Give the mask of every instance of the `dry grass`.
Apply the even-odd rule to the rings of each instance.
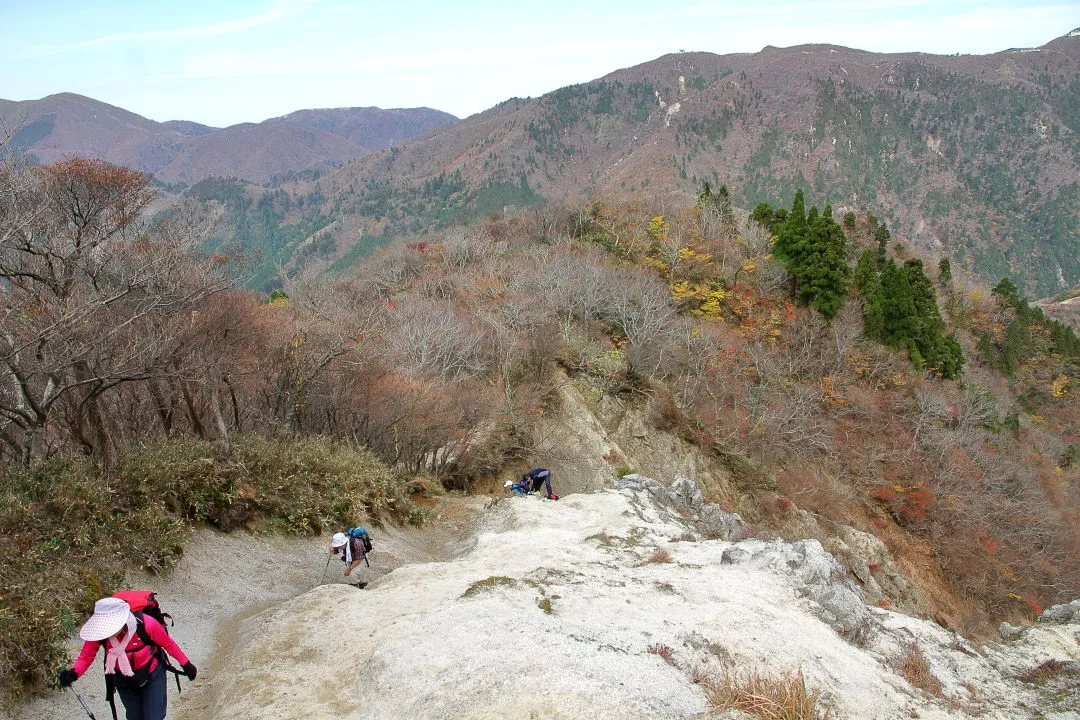
[[[895,665],[903,677],[912,685],[938,697],[942,696],[942,684],[933,674],[928,662],[915,643],[911,642],[906,646],[904,654]]]
[[[808,690],[801,670],[777,675],[771,675],[756,669],[743,672],[732,672],[721,676],[710,674],[692,678],[704,688],[708,701],[716,711],[735,709],[756,715],[764,720],[830,720],[831,711],[819,707],[822,694],[820,690]]]
[[[1066,664],[1065,661],[1055,660],[1049,660],[1015,677],[1023,682],[1038,685],[1043,685],[1060,675],[1063,671]]]
[[[673,559],[670,552],[662,549],[657,549],[644,561],[647,563],[670,563]]]

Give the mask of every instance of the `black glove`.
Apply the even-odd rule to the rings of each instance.
[[[79,677],[73,669],[65,669],[60,671],[58,678],[59,685],[62,687],[70,687]]]
[[[197,673],[197,669],[195,665],[189,661],[182,666],[182,669],[188,678],[192,681],[196,680]]]

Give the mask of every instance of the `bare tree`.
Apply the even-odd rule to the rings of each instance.
[[[97,160],[72,158],[42,169],[0,161],[0,279],[3,283],[0,310],[4,330],[0,336],[0,415],[7,424],[5,438],[13,439],[12,427],[19,429],[22,460],[43,457],[45,432],[53,410],[61,399],[76,396],[79,410],[72,430],[87,452],[109,459],[108,435],[98,402],[102,394],[122,383],[140,381],[168,374],[169,357],[184,338],[184,312],[197,306],[204,297],[226,286],[219,268],[210,260],[197,261],[187,250],[198,239],[177,233],[177,220],[147,225],[136,222],[152,196],[146,175]]]

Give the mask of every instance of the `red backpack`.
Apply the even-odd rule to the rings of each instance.
[[[136,633],[144,644],[152,649],[158,660],[164,667],[166,671],[174,674],[178,692],[180,691],[179,676],[184,673],[171,664],[167,652],[151,639],[144,626],[143,616],[153,617],[168,633],[169,626],[173,624],[172,616],[162,611],[155,592],[128,590],[115,592],[112,596],[126,601],[136,620]],[[112,711],[113,719],[117,720],[114,696],[117,678],[112,674],[105,674],[106,698]],[[101,641],[103,648],[106,641]],[[148,667],[150,663],[143,667]]]
[[[124,600],[129,606],[132,613],[139,619],[144,615],[148,615],[156,620],[168,631],[168,626],[173,624],[173,620],[170,614],[163,612],[157,600],[156,592],[150,591],[143,591],[127,590],[115,592],[112,596]],[[168,617],[168,624],[165,622]]]

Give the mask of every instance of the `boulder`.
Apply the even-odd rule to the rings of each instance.
[[[1073,603],[1055,605],[1048,608],[1039,615],[1035,622],[1062,624],[1071,622],[1077,616],[1078,610],[1074,603],[1078,602],[1073,600]]]

